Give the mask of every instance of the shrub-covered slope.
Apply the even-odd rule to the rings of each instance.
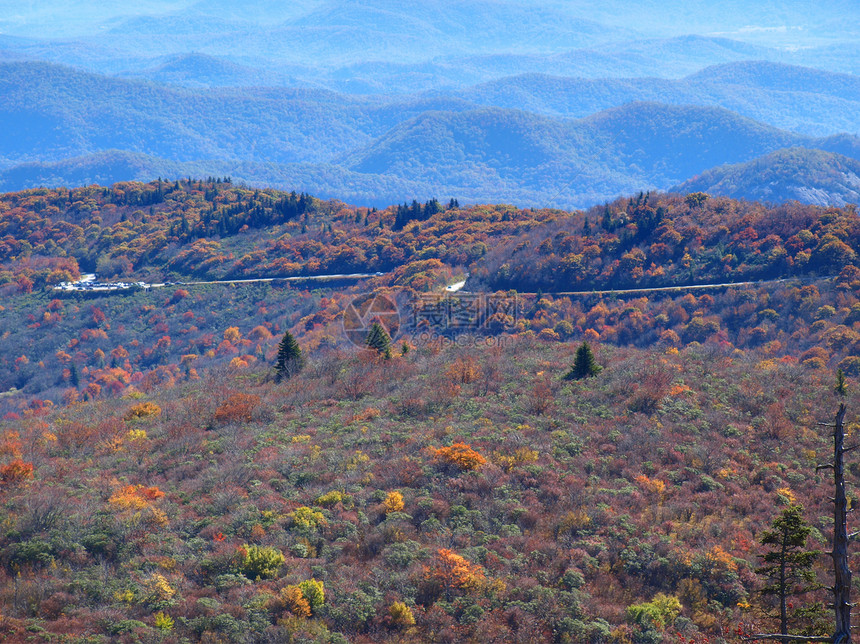
[[[200,383],[53,410],[34,408],[21,419],[0,423],[0,498],[5,518],[0,543],[0,599],[4,606],[3,635],[45,641],[53,634],[124,641],[152,638],[249,642],[510,641],[609,642],[613,641],[722,642],[744,622],[761,622],[757,538],[784,504],[802,501],[818,547],[829,532],[828,477],[813,470],[830,449],[827,432],[816,425],[835,414],[831,373],[805,369],[796,363],[709,345],[665,352],[597,347],[600,375],[571,383],[560,379],[573,360],[575,345],[509,338],[483,349],[422,347],[388,360],[341,352],[316,352],[302,374],[277,385],[252,375],[206,375]],[[860,404],[852,388],[849,409]]]
[[[785,505],[800,501],[814,530],[810,546],[824,548],[831,528],[828,478],[814,469],[833,448],[821,423],[835,415],[834,370],[848,376],[849,432],[855,432],[860,370],[860,269],[856,268],[857,214],[853,208],[775,207],[718,197],[642,194],[585,213],[417,202],[380,211],[273,191],[255,191],[218,180],[31,191],[0,196],[3,393],[0,397],[0,596],[3,638],[103,640],[376,642],[381,641],[723,642],[738,630],[771,628],[759,590],[760,535]],[[355,296],[390,296],[401,312],[389,356],[352,345],[344,328]],[[193,284],[208,278],[321,272],[343,267],[387,272],[359,285]],[[150,291],[58,295],[51,284],[77,275],[90,261],[108,278],[189,281]],[[307,364],[298,375],[275,382],[272,365],[285,330],[296,336]],[[705,290],[612,292],[621,285],[696,284],[719,274],[737,281],[772,279]],[[469,326],[461,315],[487,299],[481,281],[506,290],[493,296],[513,305]],[[590,343],[602,371],[582,380],[566,378],[583,341]],[[445,295],[442,287],[467,271],[467,291]],[[797,626],[827,633],[825,617]],[[795,599],[804,605],[825,597],[812,594]]]

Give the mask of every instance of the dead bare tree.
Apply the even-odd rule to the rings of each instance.
[[[832,499],[834,503],[834,524],[833,545],[831,553],[834,565],[834,584],[832,589],[834,594],[835,633],[831,636],[801,636],[778,634],[755,634],[743,639],[751,641],[760,640],[774,640],[786,642],[796,641],[800,642],[807,641],[831,642],[835,644],[851,644],[851,628],[850,615],[851,611],[850,594],[852,574],[848,564],[847,500],[844,475],[844,454],[858,448],[860,444],[844,447],[844,419],[847,408],[841,403],[834,424],[821,424],[834,429],[834,451],[833,462],[818,466],[815,470],[832,469],[834,473],[835,495]]]

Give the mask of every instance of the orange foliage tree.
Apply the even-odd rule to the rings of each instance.
[[[473,564],[461,556],[449,549],[439,549],[433,563],[425,568],[425,580],[439,584],[446,597],[446,601],[451,601],[454,591],[468,591],[476,587],[485,578],[482,566]]]
[[[261,400],[260,396],[254,394],[234,393],[227,398],[216,410],[213,418],[218,422],[224,423],[242,421],[251,421],[254,410],[260,405]]]
[[[464,471],[473,470],[478,468],[486,463],[486,459],[469,445],[461,442],[457,442],[449,446],[436,449],[434,455],[436,459],[446,464],[453,465]]]
[[[33,464],[30,462],[25,462],[20,459],[15,459],[0,468],[0,480],[4,484],[14,484],[33,479]]]

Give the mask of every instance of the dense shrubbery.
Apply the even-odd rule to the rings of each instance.
[[[278,384],[263,371],[201,374],[201,379],[128,400],[116,399],[35,410],[0,425],[0,466],[10,473],[0,491],[7,526],[0,538],[0,599],[5,607],[4,634],[13,639],[31,625],[68,634],[166,633],[195,640],[259,641],[303,637],[311,641],[397,641],[405,631],[416,639],[549,641],[717,641],[741,622],[762,621],[757,536],[772,520],[773,506],[802,499],[816,534],[828,534],[828,485],[813,467],[829,449],[828,436],[815,425],[834,413],[833,374],[756,348],[743,352],[715,339],[688,347],[645,350],[592,345],[603,371],[588,380],[564,381],[578,344],[509,337],[503,350],[424,347],[369,365],[332,350],[316,350],[304,371]],[[432,411],[390,403],[411,396],[426,396],[448,372],[459,374],[465,364],[473,374]],[[214,422],[217,410],[240,394],[248,409],[228,422]],[[546,382],[549,412],[535,410],[528,383]],[[342,383],[358,373],[368,384],[354,398],[341,396]],[[847,404],[854,410],[860,400],[849,375]],[[158,407],[162,413],[142,416],[133,411]],[[820,360],[833,359],[824,344]]]

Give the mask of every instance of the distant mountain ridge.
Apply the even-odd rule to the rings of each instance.
[[[432,186],[455,185],[460,195],[471,200],[487,199],[495,188],[509,191],[519,186],[519,198],[543,204],[541,200],[559,198],[564,205],[591,203],[635,190],[664,189],[679,182],[675,177],[688,177],[718,165],[749,160],[782,148],[794,146],[828,149],[849,146],[854,137],[815,139],[769,127],[722,109],[667,105],[641,102],[607,110],[578,121],[552,119],[520,111],[491,108],[453,113],[425,113],[402,124],[364,149],[339,161],[348,168],[359,173],[391,175],[422,181]]]
[[[860,132],[860,77],[847,74],[836,74],[813,69],[763,61],[749,61],[712,66],[684,78],[676,80],[648,78],[612,79],[592,79],[559,77],[534,74],[500,79],[455,92],[462,98],[478,104],[524,109],[545,115],[580,118],[592,113],[632,101],[653,101],[676,105],[716,105],[775,126],[812,135],[823,135],[837,131]]]
[[[690,74],[710,65],[745,60],[766,60],[859,73],[857,42],[860,6],[848,0],[828,0],[811,7],[803,0],[749,3],[730,0],[714,4],[700,0],[662,2],[614,0],[599,4],[578,0],[535,3],[524,0],[434,0],[405,4],[391,0],[303,0],[280,4],[271,0],[250,0],[237,7],[221,2],[147,0],[122,9],[105,2],[69,3],[64,0],[43,0],[0,13],[0,48],[18,57],[72,65],[98,73],[133,75],[152,73],[151,79],[190,84],[186,76],[162,76],[159,69],[171,56],[204,55],[253,69],[250,77],[267,84],[291,84],[291,78],[347,92],[399,93],[466,86],[507,76],[534,73],[594,78],[653,76],[671,79]],[[216,86],[241,82],[229,71],[200,80]]]
[[[123,74],[125,78],[150,80],[164,84],[199,88],[229,86],[286,86],[299,84],[287,74],[268,72],[252,67],[234,63],[226,59],[197,53],[172,55],[161,63],[140,71],[130,71]]]

